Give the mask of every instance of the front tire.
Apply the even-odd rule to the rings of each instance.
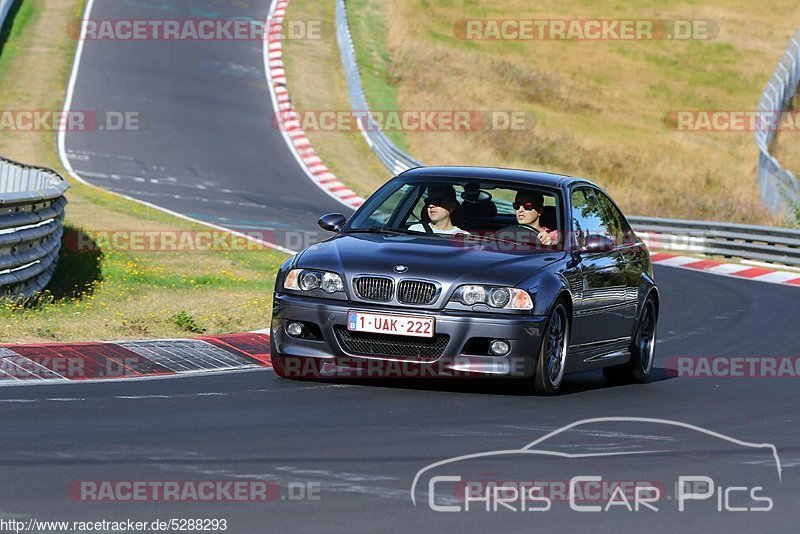
[[[627,384],[634,383],[643,384],[647,382],[651,374],[655,353],[657,322],[657,315],[655,301],[649,296],[644,305],[639,321],[638,327],[631,346],[631,357],[628,363],[620,366],[609,367],[603,369],[604,376],[611,384]]]
[[[563,382],[569,343],[570,322],[564,303],[558,302],[552,310],[548,319],[541,345],[539,356],[532,384],[533,393],[539,395],[557,395]]]

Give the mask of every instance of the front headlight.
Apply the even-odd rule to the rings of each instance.
[[[475,285],[465,285],[458,287],[450,300],[469,306],[477,304],[484,304],[492,308],[502,309],[525,310],[529,310],[533,308],[533,301],[529,294],[525,291],[517,288]]]
[[[293,269],[286,275],[283,285],[284,289],[303,291],[313,291],[319,289],[328,294],[331,294],[344,291],[344,285],[341,276],[337,273],[307,269]]]
[[[323,290],[327,293],[331,293],[340,292],[344,291],[344,285],[341,276],[335,273],[330,272],[326,272],[323,276],[321,284]]]

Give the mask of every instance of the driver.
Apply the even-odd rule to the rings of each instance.
[[[460,206],[456,198],[456,194],[452,186],[432,186],[428,188],[427,196],[424,200],[425,204],[420,220],[423,222],[409,226],[410,231],[426,232],[426,223],[432,232],[438,234],[470,234],[454,225],[454,218],[457,222],[461,217]]]
[[[518,224],[506,227],[501,230],[502,233],[523,231],[535,233],[539,242],[546,246],[558,244],[559,240],[559,234],[557,230],[551,230],[541,224],[541,217],[544,211],[544,198],[542,194],[537,192],[520,191],[517,192],[513,206]]]

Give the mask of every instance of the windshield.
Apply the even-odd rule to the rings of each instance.
[[[377,232],[418,234],[430,237],[460,237],[465,239],[502,241],[525,245],[532,249],[551,250],[562,246],[563,236],[561,197],[559,189],[519,185],[504,182],[480,181],[438,177],[430,180],[421,179],[405,182],[399,181],[390,183],[372,196],[345,228],[346,232]]]

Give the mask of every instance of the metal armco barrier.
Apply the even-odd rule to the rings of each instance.
[[[337,40],[347,80],[351,107],[353,111],[364,112],[366,124],[359,121],[360,130],[374,153],[394,176],[410,168],[423,166],[423,164],[398,148],[380,129],[369,114],[369,108],[363,89],[355,51],[348,23],[344,0],[336,0],[335,11],[336,18]]]
[[[64,194],[69,185],[62,177],[52,170],[27,166],[0,158],[0,297],[11,298],[30,298],[42,290],[49,282],[56,267],[63,231],[64,208],[67,202]]]
[[[800,230],[725,223],[640,217],[628,217],[634,229],[652,248],[675,250],[793,266],[800,266]],[[776,131],[772,128],[755,133],[761,151],[759,174],[763,202],[773,210],[786,209],[781,190],[792,199],[800,198],[797,181],[788,171],[784,170],[768,152],[767,148],[774,137]],[[778,111],[767,115],[779,118],[791,99],[800,79],[800,28],[767,87],[759,105],[759,111]],[[336,16],[337,38],[347,79],[352,109],[358,111],[368,111],[346,13],[345,0],[336,0]],[[362,131],[374,152],[393,175],[423,164],[395,146],[374,123]]]
[[[800,78],[800,28],[798,28],[776,69],[766,86],[758,105],[761,126],[755,133],[755,138],[759,151],[759,159],[757,173],[762,203],[774,213],[784,214],[791,205],[800,202],[800,189],[797,178],[789,171],[783,168],[770,153],[769,149],[776,135],[782,112],[787,109],[797,89]]]
[[[0,0],[0,29],[3,25],[6,17],[12,5],[14,0]]]
[[[629,217],[628,219],[637,233],[647,242],[650,247],[665,250],[682,250],[701,254],[714,255],[793,266],[800,266],[800,230],[715,222],[666,219],[643,217]]]

